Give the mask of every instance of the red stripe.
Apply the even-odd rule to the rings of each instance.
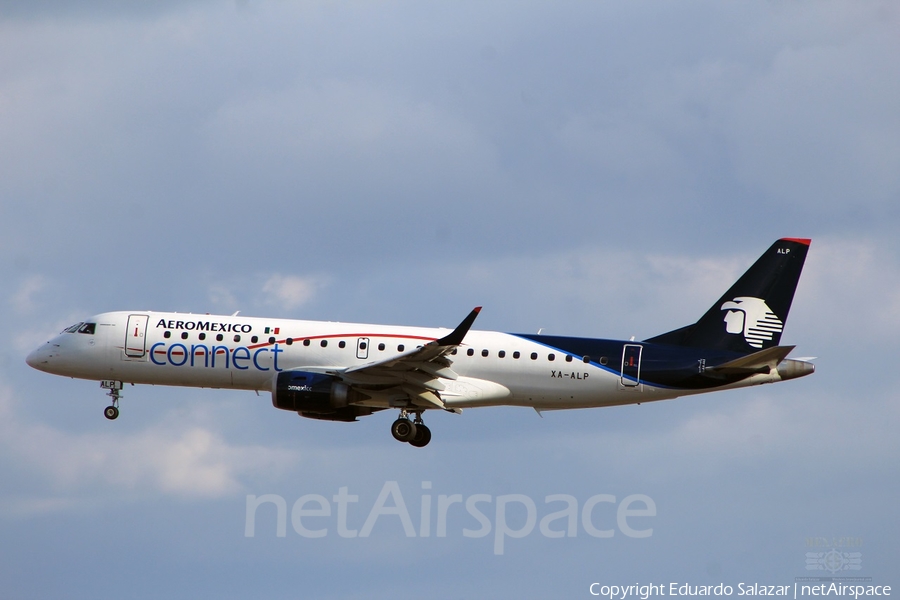
[[[402,339],[417,340],[434,341],[439,338],[420,336],[389,334],[353,333],[347,334],[334,334],[315,336],[308,336],[292,337],[293,342],[300,342],[307,339],[312,340],[323,339],[364,337],[375,338],[387,338]],[[271,345],[267,342],[248,346],[249,349],[254,349]],[[284,345],[287,338],[274,342]]]
[[[809,246],[811,242],[811,239],[803,238],[782,238],[780,241],[796,242],[804,245]]]
[[[416,340],[433,341],[439,338],[420,336],[389,334],[354,333],[348,334],[333,334],[317,336],[307,336],[290,338],[295,342],[307,339],[311,340],[322,339],[365,337],[370,338],[386,338]],[[248,349],[256,349],[274,345],[271,343],[265,342],[247,346]],[[155,353],[164,355],[167,354],[167,350],[156,350]],[[287,338],[280,340],[276,340],[275,344],[285,344]],[[173,355],[181,356],[185,353],[176,350]],[[224,354],[225,350],[218,350],[215,354]],[[203,352],[195,352],[195,356],[203,356]],[[229,350],[234,350],[230,347]]]

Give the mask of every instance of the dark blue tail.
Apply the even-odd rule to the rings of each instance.
[[[720,299],[694,324],[645,340],[645,342],[726,350],[744,353],[750,353],[778,345],[789,311],[810,243],[809,239],[783,238],[774,243]]]

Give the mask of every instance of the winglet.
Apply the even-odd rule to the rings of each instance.
[[[479,313],[482,307],[479,306],[473,309],[465,319],[459,324],[455,330],[446,336],[436,341],[437,345],[442,346],[456,346],[462,343],[465,336],[471,327]]]

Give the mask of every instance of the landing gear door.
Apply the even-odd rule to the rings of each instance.
[[[146,357],[146,331],[149,317],[146,315],[138,315],[129,315],[126,328],[125,351],[125,357],[132,359],[138,359]]]
[[[642,348],[642,345],[632,344],[625,344],[623,348],[620,382],[624,388],[639,389]]]
[[[368,357],[369,338],[363,337],[358,338],[357,345],[357,359],[367,359]]]

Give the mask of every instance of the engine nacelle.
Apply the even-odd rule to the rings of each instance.
[[[366,399],[366,396],[348,386],[335,377],[325,374],[302,371],[287,371],[277,374],[272,393],[272,401],[276,408],[298,412],[301,416],[318,419],[342,421],[355,421],[357,416],[367,415],[379,409],[349,405],[353,402]]]

